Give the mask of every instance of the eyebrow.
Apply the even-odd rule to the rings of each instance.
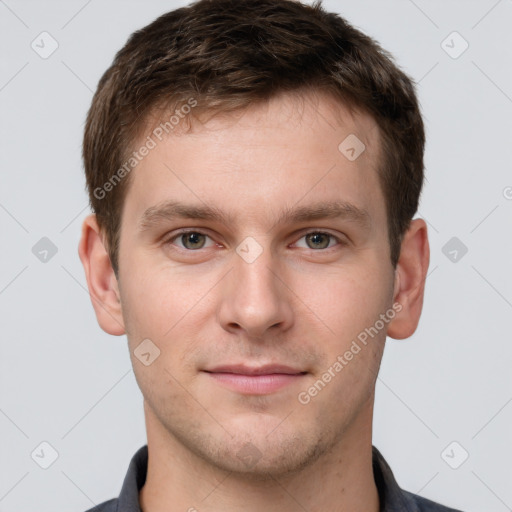
[[[141,232],[149,230],[156,226],[162,221],[168,221],[176,219],[187,219],[216,221],[226,225],[234,224],[236,216],[225,212],[213,206],[188,204],[170,200],[160,203],[145,210],[139,222],[139,228]],[[303,206],[286,208],[278,217],[274,224],[300,222],[325,219],[344,219],[358,224],[363,228],[369,228],[371,224],[371,216],[367,210],[345,201],[325,201]]]

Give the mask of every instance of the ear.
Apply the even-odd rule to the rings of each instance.
[[[430,258],[430,253],[426,222],[422,219],[413,219],[410,224],[409,228],[405,234],[402,242],[400,255],[395,272],[394,304],[397,303],[401,305],[401,309],[388,325],[387,336],[396,339],[402,339],[410,337],[416,330],[422,310],[425,284]]]
[[[89,292],[99,325],[106,332],[112,335],[121,335],[126,333],[122,313],[118,283],[108,254],[105,247],[95,214],[91,214],[83,221],[81,237],[78,249],[79,255],[85,271]]]

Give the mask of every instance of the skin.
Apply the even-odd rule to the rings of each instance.
[[[360,112],[351,112],[329,96],[308,92],[303,96],[284,94],[235,114],[219,115],[195,125],[190,133],[173,133],[153,148],[133,172],[122,215],[118,278],[114,275],[94,214],[84,220],[79,250],[100,328],[113,335],[127,335],[135,376],[143,394],[149,453],[148,476],[139,496],[143,512],[178,511],[325,511],[378,512],[379,499],[372,472],[372,424],[375,384],[387,336],[397,339],[407,338],[415,332],[421,313],[429,253],[426,222],[413,219],[403,241],[400,259],[395,270],[391,265],[384,197],[377,179],[380,143],[378,126],[371,117]],[[251,366],[273,363],[286,364],[307,373],[282,389],[262,395],[251,395],[225,388],[202,369],[241,362]],[[212,205],[233,216],[232,223],[193,219],[162,219],[145,231],[138,229],[144,210],[170,199],[201,206]],[[298,394],[313,385],[362,332],[397,302],[402,308],[308,404],[299,403]],[[289,208],[336,200],[346,200],[370,213],[367,227],[348,219],[325,219],[276,223],[280,213]],[[355,161],[349,161],[337,148],[349,134],[355,134],[367,147]],[[138,345],[147,337],[160,349],[160,356],[147,367],[133,354]],[[255,239],[263,252],[250,264],[235,251],[247,236]],[[203,233],[191,244],[179,236],[171,240],[179,228],[193,228]],[[249,464],[237,456],[248,442],[254,458]],[[305,234],[321,231],[335,236],[313,240]]]

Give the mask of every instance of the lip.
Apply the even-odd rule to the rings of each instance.
[[[237,364],[233,365],[224,365],[205,370],[206,371],[212,373],[228,373],[244,375],[259,375],[282,374],[292,375],[297,374],[305,373],[304,371],[290,367],[290,366],[275,364],[269,364],[257,367],[253,367],[242,364]]]
[[[298,382],[307,372],[284,365],[266,365],[258,367],[251,367],[244,365],[227,365],[225,366],[220,366],[207,370],[203,370],[208,376],[224,387],[243,394],[247,394],[262,395],[271,393]]]

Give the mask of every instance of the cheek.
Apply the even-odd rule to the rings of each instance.
[[[350,340],[366,327],[373,325],[377,318],[388,309],[390,297],[390,281],[384,269],[372,268],[368,265],[342,268],[328,273],[302,274],[296,276],[290,287],[304,304],[297,301],[296,306],[307,313],[312,312],[317,318],[315,323],[322,322],[330,333],[335,335],[338,340]],[[300,321],[300,316],[295,319]]]
[[[125,323],[130,326],[131,330],[148,337],[154,336],[157,340],[171,335],[175,325],[186,319],[186,315],[198,304],[204,294],[203,287],[194,285],[194,281],[189,274],[185,277],[170,269],[162,269],[142,260],[134,261],[125,266],[126,272],[125,286],[122,287],[122,300]]]
[[[160,346],[165,347],[173,339],[173,345],[179,352],[180,341],[210,323],[222,300],[221,286],[214,287],[222,275],[221,271],[204,270],[193,274],[190,270],[185,271],[155,262],[134,250],[131,257],[125,257],[124,274],[120,276],[123,313],[128,334],[134,344],[146,338],[153,339]],[[376,318],[389,307],[389,280],[392,286],[392,276],[375,251],[365,250],[349,261],[345,260],[339,266],[327,265],[306,265],[299,269],[293,268],[283,269],[282,278],[290,290],[283,289],[281,299],[289,301],[295,315],[295,321],[305,331],[317,330],[316,326],[328,336],[333,334],[336,340],[350,340],[366,327],[373,324]]]
[[[314,289],[306,302],[318,315],[322,323],[328,327],[330,332],[322,341],[322,364],[317,373],[310,389],[312,396],[317,393],[318,398],[310,399],[320,408],[326,403],[338,404],[331,414],[343,420],[344,415],[371,397],[375,384],[385,342],[385,329],[375,329],[376,321],[390,308],[387,276],[378,272],[372,273],[367,271],[334,276],[324,283],[323,290]],[[306,319],[303,328],[308,330]]]

